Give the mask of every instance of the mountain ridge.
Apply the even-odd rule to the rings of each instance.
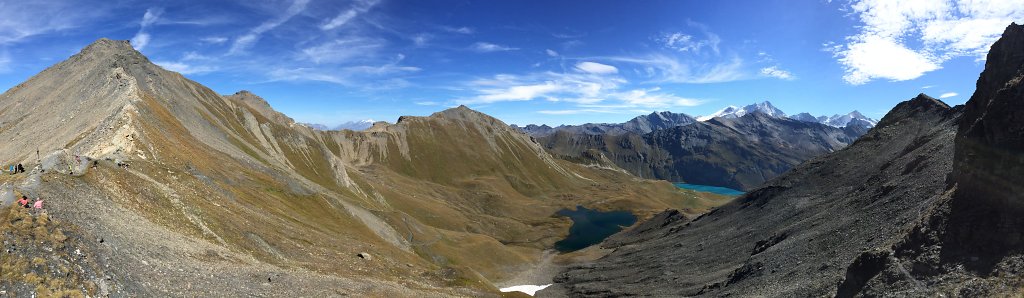
[[[294,295],[327,296],[337,292],[377,296],[453,295],[464,296],[495,295],[495,286],[540,259],[542,253],[568,231],[570,220],[552,216],[557,210],[583,205],[601,210],[630,210],[644,218],[668,207],[683,208],[695,215],[727,199],[677,189],[669,183],[643,180],[616,171],[582,166],[555,159],[524,134],[487,115],[460,106],[424,117],[403,116],[394,124],[379,123],[366,131],[316,131],[274,110],[262,98],[248,91],[222,96],[196,82],[153,64],[127,42],[102,39],[0,95],[0,136],[15,140],[0,146],[1,153],[36,170],[0,179],[6,197],[19,193],[46,198],[49,217],[76,228],[81,249],[103,261],[99,276],[110,275],[102,291],[79,288],[94,295],[185,295],[222,296],[240,291],[256,295]],[[195,276],[218,276],[224,279],[199,279]],[[181,288],[182,281],[192,282],[193,288]]]

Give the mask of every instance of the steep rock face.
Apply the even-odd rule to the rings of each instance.
[[[1010,25],[1000,40],[994,44],[987,57],[985,70],[977,81],[977,90],[965,106],[964,118],[958,130],[956,160],[953,176],[962,199],[1002,210],[1001,217],[1005,218],[1008,226],[1020,226],[1023,222],[1019,220],[1024,214],[1024,168],[1024,81],[1024,25]],[[1024,241],[1019,234],[1010,236],[1009,245],[1024,246]]]
[[[716,118],[705,122],[659,130],[643,135],[636,134],[610,135],[582,135],[562,132],[538,138],[539,142],[557,156],[575,161],[584,159],[583,153],[589,150],[597,150],[620,167],[640,177],[728,187],[738,189],[749,190],[803,162],[815,156],[835,151],[854,141],[858,135],[850,135],[860,131],[846,131],[820,124],[775,117],[756,112],[737,118]]]
[[[665,296],[776,296],[798,297],[832,295],[846,275],[846,269],[865,248],[891,245],[901,240],[902,233],[916,223],[920,212],[945,195],[945,175],[952,166],[952,143],[958,111],[924,95],[897,105],[877,126],[849,147],[808,161],[730,203],[692,221],[666,215],[658,217],[659,223],[643,223],[644,230],[615,236],[604,245],[616,248],[613,253],[592,263],[572,267],[556,278],[557,284],[544,294],[578,296],[617,296],[640,295]]]
[[[926,213],[919,224],[898,244],[881,251],[889,255],[873,270],[853,272],[837,293],[842,296],[900,293],[904,295],[934,296],[940,294],[953,294],[961,296],[999,296],[1019,292],[1024,283],[1024,198],[1021,178],[1024,173],[1024,63],[1024,26],[1011,24],[989,52],[984,70],[977,81],[977,90],[964,107],[964,114],[959,124],[955,141],[955,160],[946,185],[953,193]]]

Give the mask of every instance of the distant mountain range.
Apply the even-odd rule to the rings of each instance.
[[[878,122],[855,111],[842,116],[816,117],[803,113],[790,117],[766,101],[741,107],[729,106],[711,115],[694,118],[683,113],[659,112],[639,116],[623,123],[611,124],[607,123],[557,126],[534,125],[518,128],[534,137],[551,153],[564,159],[581,163],[606,166],[614,165],[640,177],[727,187],[744,190],[751,189],[813,157],[838,150],[851,143]]]
[[[654,112],[650,114],[638,116],[624,123],[591,123],[579,125],[563,125],[556,127],[551,127],[547,125],[537,125],[531,124],[524,127],[512,126],[521,130],[532,136],[545,136],[560,131],[593,135],[602,134],[617,135],[627,133],[638,133],[642,134],[662,129],[691,124],[697,122],[696,119],[686,114],[665,111],[661,112]]]
[[[577,125],[562,125],[554,127],[543,124],[539,125],[531,124],[520,127],[516,125],[511,126],[533,136],[546,136],[559,131],[566,131],[572,133],[617,135],[631,132],[643,134],[657,130],[703,122],[716,118],[738,118],[751,113],[758,113],[777,118],[789,118],[805,122],[818,123],[839,128],[845,128],[852,123],[864,131],[876,125],[878,121],[865,116],[857,111],[842,115],[837,114],[830,117],[826,116],[814,116],[808,113],[801,113],[790,116],[767,101],[741,107],[728,106],[710,115],[694,117],[683,113],[674,113],[669,111],[655,112],[645,115],[638,116],[624,123],[589,123]]]
[[[560,131],[547,135],[535,137],[547,150],[556,156],[579,163],[601,165],[613,164],[640,177],[661,179],[676,182],[721,186],[744,190],[751,189],[803,162],[813,157],[838,150],[853,142],[859,135],[860,131],[837,128],[817,123],[803,122],[788,118],[772,117],[756,111],[737,118],[718,117],[707,121],[657,130],[645,134],[630,132],[619,134],[587,134],[568,131]]]
[[[788,116],[789,118],[805,122],[819,123],[835,127],[843,128],[854,121],[862,121],[865,123],[856,123],[860,126],[872,127],[876,125],[878,121],[865,116],[856,110],[844,115],[836,114],[832,116],[814,116],[806,112]],[[697,117],[697,121],[707,121],[714,118],[737,118],[750,113],[759,112],[774,117],[782,118],[788,115],[774,106],[768,101],[749,105],[740,108],[733,106],[729,106],[718,111],[710,115]]]
[[[333,127],[329,127],[326,125],[314,123],[301,123],[304,125],[313,129],[322,131],[333,130],[341,130],[346,129],[356,131],[360,131],[365,130],[373,126],[377,121],[370,119],[365,120],[351,121],[343,123]]]

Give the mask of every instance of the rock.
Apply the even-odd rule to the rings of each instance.
[[[372,260],[372,255],[368,254],[370,253],[363,252],[361,252],[357,254],[357,256],[363,259],[368,261]]]

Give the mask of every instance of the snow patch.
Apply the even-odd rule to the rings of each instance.
[[[525,293],[531,296],[533,296],[539,291],[551,286],[551,284],[544,285],[519,285],[498,289],[502,292],[514,292],[516,291]]]

